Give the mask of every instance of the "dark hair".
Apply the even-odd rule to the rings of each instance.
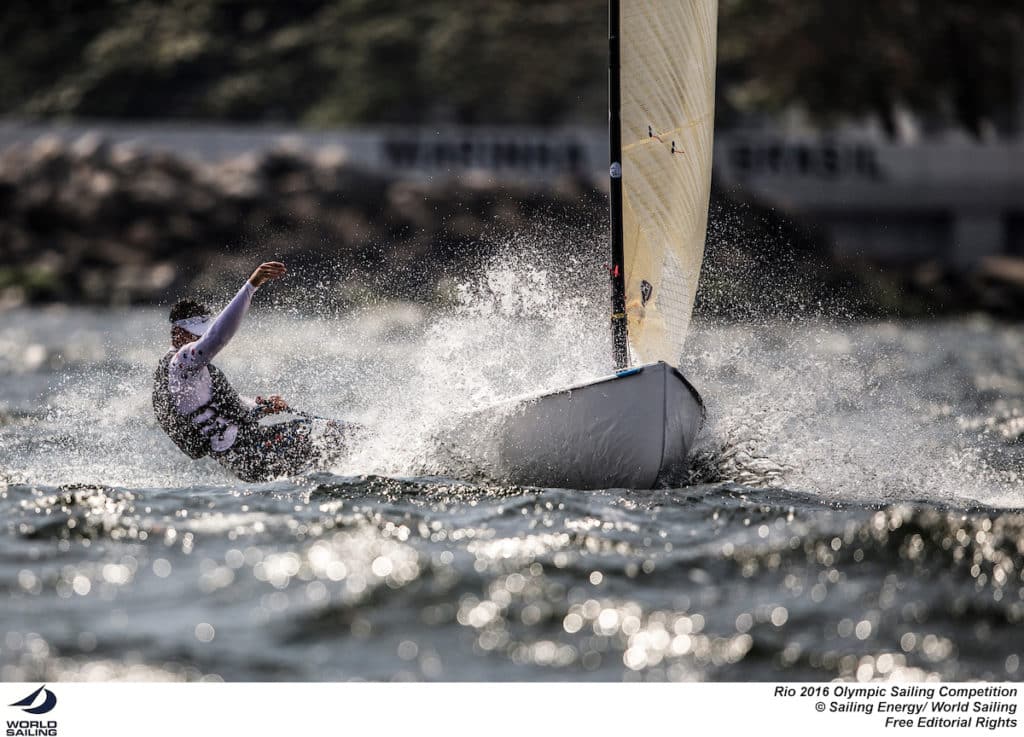
[[[172,323],[179,320],[206,315],[209,314],[209,309],[206,305],[191,299],[183,299],[174,304],[170,310],[169,319]]]

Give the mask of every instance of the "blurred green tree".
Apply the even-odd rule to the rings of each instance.
[[[597,122],[604,119],[606,72],[606,4],[600,0],[295,0],[285,3],[248,0],[7,0],[0,9],[0,114],[47,117],[167,118],[299,122],[311,125],[386,122],[534,123]],[[899,108],[917,111],[938,124],[957,123],[980,135],[988,124],[1004,132],[1021,126],[1024,85],[1024,3],[1014,0],[720,0],[719,116],[726,126],[744,116],[799,106],[826,123],[849,115],[875,114],[893,131]]]
[[[132,118],[206,118],[331,124],[349,122],[421,122],[429,120],[554,123],[590,114],[602,117],[605,79],[605,12],[600,3],[584,1],[508,0],[291,0],[287,3],[228,0],[11,0],[0,9],[0,114]]]
[[[1004,133],[1020,127],[1024,94],[1024,4],[1019,0],[818,0],[721,0],[719,68],[727,111],[774,111],[797,103],[822,122],[845,116],[876,115],[891,133],[895,129],[897,111],[902,107],[940,124],[958,124],[979,136],[987,122]]]

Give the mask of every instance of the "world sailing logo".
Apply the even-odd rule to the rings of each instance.
[[[53,720],[6,720],[6,737],[54,737],[58,736],[57,721]],[[20,709],[28,714],[41,715],[51,712],[57,704],[57,696],[44,685],[23,698],[8,706]]]
[[[57,698],[53,692],[44,685],[26,697],[14,703],[10,704],[11,707],[19,707],[28,714],[39,715],[45,714],[53,710],[57,703]],[[31,706],[41,693],[45,695],[42,703],[36,706]]]

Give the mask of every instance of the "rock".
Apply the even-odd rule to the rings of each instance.
[[[110,159],[110,144],[97,132],[88,132],[80,137],[71,145],[70,152],[73,158],[82,161],[105,163]]]

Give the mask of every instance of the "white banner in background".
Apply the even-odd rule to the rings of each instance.
[[[738,684],[590,684],[568,683],[458,684],[354,683],[333,684],[215,683],[185,684],[133,683],[0,683],[0,707],[5,737],[27,737],[233,735],[258,736],[414,734],[418,737],[482,734],[491,737],[682,735],[714,734],[829,735],[919,734],[923,735],[1020,734],[1021,687],[1016,684]]]

